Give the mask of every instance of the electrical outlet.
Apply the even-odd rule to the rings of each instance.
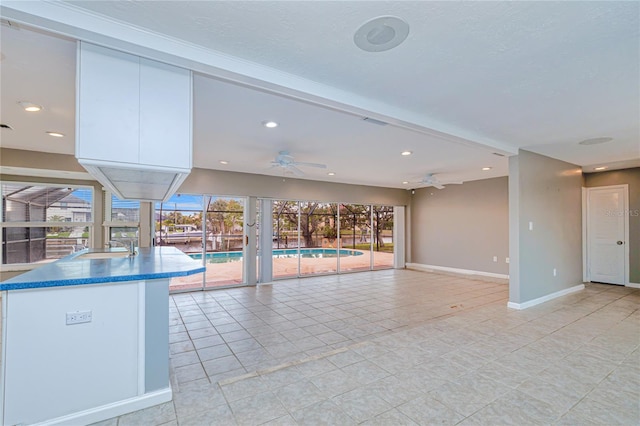
[[[76,324],[87,323],[92,321],[92,311],[77,311],[73,312],[66,312],[66,325],[71,325]]]
[[[553,270],[553,275],[554,277],[557,276],[557,270],[555,267]]]
[[[510,262],[510,261],[509,257],[506,257],[505,259],[505,263],[509,264]]]
[[[529,230],[532,231],[533,229],[533,223],[531,220],[529,223]]]
[[[497,262],[498,261],[498,257],[497,256],[493,256],[493,262]]]

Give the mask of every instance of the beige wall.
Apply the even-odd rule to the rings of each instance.
[[[23,150],[0,148],[0,166],[4,167],[7,166],[31,169],[40,169],[64,172],[77,172],[86,173],[86,171],[77,161],[73,155],[57,154]]]
[[[369,186],[322,182],[309,180],[277,177],[244,173],[241,173],[195,168],[178,191],[183,193],[237,196],[253,196],[265,198],[299,200],[310,200],[328,202],[346,202],[351,203],[395,205],[409,205],[409,191],[402,189],[394,189]]]
[[[640,168],[628,169],[585,174],[585,187],[591,187],[608,186],[613,185],[628,184],[629,196],[629,236],[630,274],[629,281],[632,283],[640,284]]]
[[[449,185],[440,190],[430,187],[416,190],[411,202],[411,230],[412,234],[411,255],[411,263],[447,267],[508,275],[508,265],[505,260],[508,255],[508,177],[501,177],[469,182],[459,185]],[[492,261],[495,255],[498,262]]]
[[[509,167],[510,251],[510,302],[521,304],[541,297],[573,287],[582,283],[582,191],[583,179],[580,167],[575,165],[520,149],[518,156],[510,157]],[[554,267],[557,272],[556,276],[552,275]],[[529,230],[530,221],[534,229]]]

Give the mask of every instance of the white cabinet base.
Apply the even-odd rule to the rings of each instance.
[[[20,424],[88,424],[168,401],[172,395],[168,378],[168,279],[148,280],[5,291],[2,298],[3,308],[2,377],[0,391],[2,402],[1,423],[9,425]]]
[[[167,402],[172,401],[172,391],[169,387],[167,388],[113,403],[49,420],[41,423],[37,423],[34,425],[66,425],[91,424],[150,407]]]

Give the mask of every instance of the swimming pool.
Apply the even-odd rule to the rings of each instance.
[[[351,256],[359,256],[364,254],[360,251],[343,249],[310,248],[312,249],[300,249],[300,255],[304,258],[336,258],[338,255],[342,257]],[[240,250],[235,252],[219,252],[207,253],[205,258],[207,263],[227,263],[242,260],[243,254]],[[273,258],[298,258],[298,249],[275,249],[273,252]],[[202,254],[198,253],[199,254],[189,254],[190,257],[194,259],[202,259]]]

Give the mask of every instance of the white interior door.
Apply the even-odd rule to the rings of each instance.
[[[625,284],[627,264],[627,229],[628,223],[627,188],[623,186],[610,187],[587,188],[587,256],[588,276],[590,281],[623,285]]]

